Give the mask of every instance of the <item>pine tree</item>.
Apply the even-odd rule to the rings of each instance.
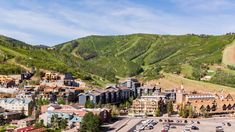
[[[93,114],[92,112],[88,112],[88,113],[84,115],[86,116],[84,116],[82,121],[81,124],[80,132],[99,132],[101,128],[101,121],[99,117],[99,116]]]
[[[171,101],[170,100],[167,104],[167,112],[170,116],[173,112],[173,102]]]

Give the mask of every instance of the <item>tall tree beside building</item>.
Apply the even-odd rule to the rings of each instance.
[[[196,116],[192,106],[189,104],[185,105],[181,104],[179,112],[179,115],[184,118],[189,118],[187,117],[191,118],[194,118]]]
[[[184,113],[183,108],[183,103],[182,105],[181,103],[180,108],[178,112],[178,113],[182,118],[183,114],[183,111]]]
[[[111,109],[111,115],[112,117],[116,117],[120,114],[119,110],[116,105],[113,105]]]
[[[43,122],[45,121],[41,120],[39,120],[35,123],[34,127],[37,128],[44,127],[44,123]]]
[[[84,115],[86,116],[84,116],[82,121],[81,124],[80,132],[97,132],[101,131],[101,121],[99,117],[100,116],[95,115],[91,112],[89,112]]]
[[[87,100],[85,104],[85,108],[94,108],[95,106],[93,102],[89,100]]]
[[[173,112],[173,102],[172,101],[168,101],[167,104],[167,112],[170,116]]]
[[[66,104],[65,100],[61,97],[60,97],[58,98],[57,99],[57,103],[60,104]]]
[[[166,106],[162,98],[160,96],[160,100],[158,102],[158,108],[159,108],[161,113],[166,113]]]
[[[59,118],[58,115],[52,115],[51,120],[51,126],[54,130],[58,130],[65,129],[67,126],[67,120],[62,118]]]
[[[190,104],[188,107],[189,116],[188,114],[189,119],[190,118],[193,118],[195,114],[194,113],[193,108]]]
[[[208,118],[209,117],[209,113],[207,112],[205,107],[203,105],[202,108],[200,110],[202,114],[203,117]]]
[[[157,117],[161,116],[161,112],[159,107],[158,107],[155,112],[155,116]]]
[[[51,127],[56,130],[60,129],[59,128],[59,126],[58,115],[52,115],[51,120]]]
[[[181,117],[186,118],[189,116],[189,111],[187,105],[184,105],[183,110],[183,116]]]

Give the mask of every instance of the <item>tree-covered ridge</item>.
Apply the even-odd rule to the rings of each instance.
[[[235,36],[233,35],[223,35],[219,36],[205,35],[163,35],[141,34],[132,34],[134,35],[111,36],[91,36],[71,41],[55,47],[62,52],[69,52],[75,56],[83,60],[90,68],[86,67],[87,70],[95,74],[102,74],[98,73],[99,69],[104,69],[111,74],[114,74],[121,77],[137,75],[141,74],[146,77],[152,76],[156,76],[158,70],[162,70],[169,72],[180,72],[182,64],[187,64],[194,69],[198,69],[203,64],[209,64],[207,65],[216,64],[221,64],[222,52],[226,45],[230,44],[234,40]],[[192,78],[197,79],[196,73]]]
[[[235,35],[231,34],[218,36],[206,35],[195,35],[191,34],[187,35],[165,35],[143,34],[133,34],[131,35],[107,36],[90,36],[77,39],[57,45],[51,48],[46,47],[32,46],[16,40],[2,36],[0,38],[0,59],[1,67],[11,67],[16,72],[21,71],[19,65],[14,65],[15,63],[30,67],[34,66],[42,69],[46,69],[61,72],[61,73],[69,71],[84,79],[97,82],[97,81],[110,82],[116,82],[118,77],[136,76],[147,79],[152,79],[160,77],[160,71],[181,74],[188,78],[198,80],[209,73],[207,71],[209,66],[213,64],[217,64],[221,65],[223,49],[235,39]],[[219,83],[217,78],[221,72],[216,72],[212,81],[215,83]],[[235,86],[235,84],[230,83],[229,86]]]

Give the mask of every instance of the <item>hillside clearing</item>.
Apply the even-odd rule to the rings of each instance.
[[[180,88],[181,84],[183,83],[184,88],[186,91],[190,91],[194,90],[199,91],[205,91],[205,89],[209,92],[221,92],[222,90],[227,93],[231,93],[231,94],[235,95],[235,88],[220,85],[204,82],[198,81],[187,79],[177,75],[165,73],[164,74],[165,77],[158,80],[153,80],[148,82],[148,84],[152,84],[154,85],[160,83],[160,86],[164,89]]]
[[[223,59],[222,60],[223,64],[228,65],[230,65],[235,66],[235,39],[231,44],[224,49],[223,54]]]

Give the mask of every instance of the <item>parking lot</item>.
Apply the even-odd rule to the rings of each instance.
[[[143,123],[142,122],[147,120],[152,119],[156,122],[156,125],[152,126],[154,127],[150,129],[147,127],[143,129],[145,130],[139,130],[139,131],[140,132],[161,132],[166,126],[166,124],[169,124],[168,131],[169,132],[183,132],[183,131],[186,127],[187,126],[191,132],[215,132],[216,130],[216,126],[220,126],[223,128],[224,132],[231,132],[235,131],[235,118],[223,118],[219,117],[217,118],[199,119],[190,119],[174,118],[161,118],[153,117],[151,118],[147,118],[139,119],[138,118],[139,122],[132,122],[132,120],[134,121],[138,120],[134,118],[132,119],[131,119],[128,125],[133,126],[133,127],[128,130],[129,132],[138,131],[139,126]],[[192,126],[195,126],[199,129],[197,130],[192,130],[191,128]],[[168,119],[172,120],[171,121],[170,123],[166,123],[168,122]],[[231,124],[231,126],[228,126],[227,122]],[[185,120],[187,120],[187,123],[185,123]],[[163,121],[158,121],[161,119]]]

